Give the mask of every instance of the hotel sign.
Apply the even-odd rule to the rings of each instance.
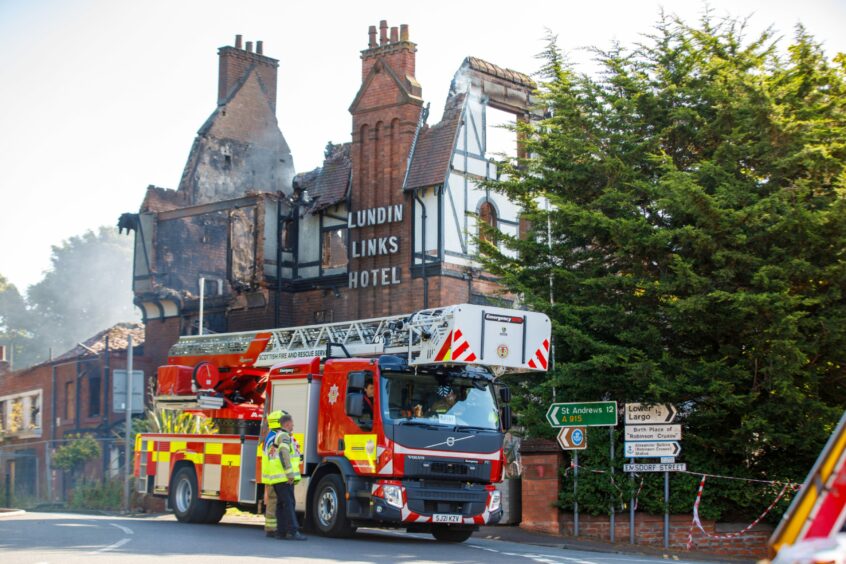
[[[351,259],[358,259],[382,256],[396,255],[400,249],[400,237],[396,235],[355,239],[356,229],[403,222],[404,212],[404,204],[391,205],[348,212],[348,226],[350,241],[349,253]],[[393,285],[401,283],[401,266],[391,266],[379,268],[358,270],[349,270],[348,287],[352,289]]]

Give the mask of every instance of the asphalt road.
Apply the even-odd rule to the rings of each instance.
[[[0,518],[0,560],[5,564],[86,563],[95,562],[127,564],[157,562],[175,562],[196,563],[223,562],[232,563],[282,559],[286,562],[307,563],[337,562],[356,563],[384,562],[393,564],[416,563],[448,564],[462,562],[534,564],[655,563],[668,561],[661,558],[567,550],[474,538],[460,544],[437,543],[428,535],[390,531],[362,530],[352,539],[334,539],[312,536],[306,542],[282,541],[266,538],[260,523],[228,518],[218,525],[194,525],[179,523],[171,516],[141,518],[53,513],[27,513]],[[680,564],[699,562],[692,560],[672,560]]]

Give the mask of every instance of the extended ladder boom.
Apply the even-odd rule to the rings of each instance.
[[[546,370],[550,353],[550,320],[545,314],[487,306],[462,304],[440,308],[423,310],[413,314],[260,331],[181,337],[169,353],[169,364],[190,364],[214,358],[231,366],[250,367],[269,367],[286,360],[345,352],[351,356],[371,356],[387,354],[405,355],[410,365],[441,364],[473,364],[487,366],[498,372]],[[328,350],[336,346],[343,351]]]

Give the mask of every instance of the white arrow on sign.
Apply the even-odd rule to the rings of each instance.
[[[559,444],[563,450],[581,450],[586,448],[587,446],[585,427],[562,427],[559,432],[557,438]]]
[[[644,441],[642,442],[624,442],[624,456],[628,458],[676,456],[682,451],[679,443],[675,441]]]
[[[641,403],[627,403],[625,406],[625,424],[665,424],[672,423],[677,413],[676,407],[670,404],[656,404],[652,405]]]
[[[676,424],[674,425],[629,425],[625,426],[625,441],[670,441],[681,440],[682,436],[681,425]]]

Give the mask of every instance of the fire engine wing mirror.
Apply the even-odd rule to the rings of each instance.
[[[364,412],[364,394],[357,391],[351,391],[347,393],[345,407],[347,415],[354,418],[357,418],[362,416]]]
[[[366,376],[368,375],[368,371],[357,371],[348,373],[347,386],[347,390],[363,390],[365,387]]]
[[[511,395],[510,388],[506,386],[499,387],[499,394],[501,402],[506,404],[511,401]]]
[[[505,405],[500,408],[501,418],[501,427],[503,432],[507,431],[511,428],[512,424],[512,413],[510,405]]]

